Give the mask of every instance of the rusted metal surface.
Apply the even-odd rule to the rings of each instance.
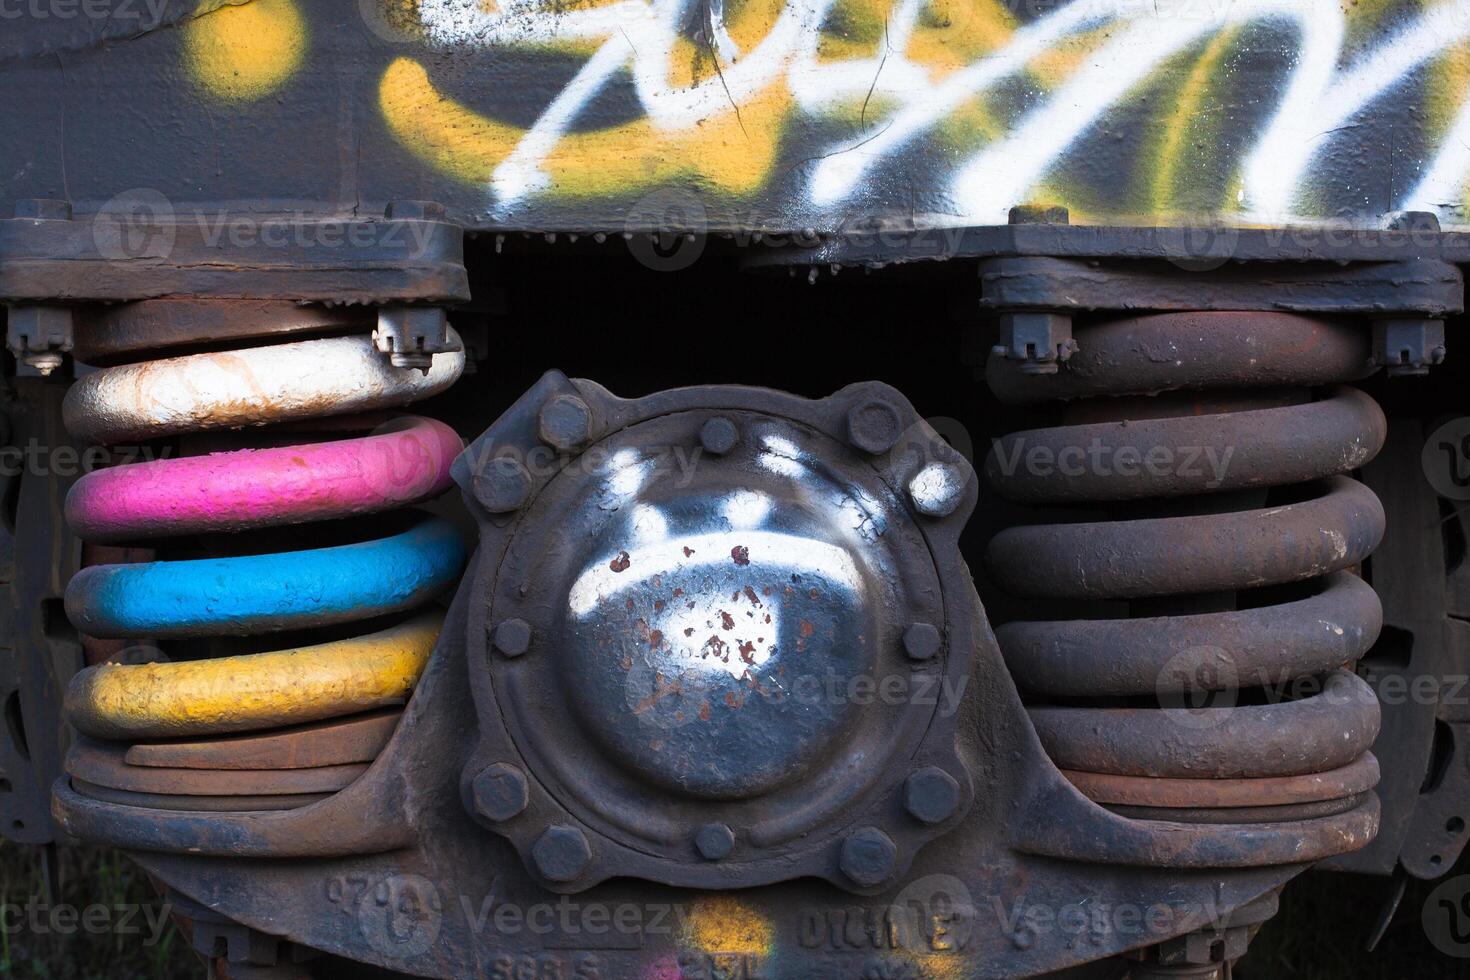
[[[333,793],[348,786],[366,771],[366,764],[349,764],[274,770],[221,770],[135,766],[126,762],[127,748],[83,741],[72,746],[66,761],[66,771],[73,777],[94,785],[131,792],[178,796],[258,796]]]
[[[1382,509],[1372,492],[1351,478],[1333,476],[1316,487],[1315,497],[1301,503],[1216,514],[1016,527],[1001,533],[990,544],[987,557],[996,574],[1015,594],[1031,597],[1104,598],[1132,599],[1156,596],[1228,591],[1314,579],[1359,564],[1380,542],[1385,525]]]
[[[1024,374],[998,358],[988,361],[986,379],[993,393],[1005,403],[1033,405],[1059,400],[1133,393],[1143,394],[1184,389],[1264,388],[1327,385],[1365,377],[1375,370],[1371,362],[1371,336],[1361,323],[1314,318],[1284,313],[1183,312],[1112,320],[1090,327],[1064,372],[1042,376]]]
[[[132,745],[126,752],[126,762],[132,766],[139,766],[211,770],[272,770],[297,769],[371,762],[381,751],[396,728],[402,714],[401,710],[390,709],[359,716],[259,734],[220,737],[203,741],[146,742]]]
[[[126,807],[177,813],[254,813],[293,810],[329,799],[331,793],[283,794],[252,795],[236,794],[220,796],[142,792],[121,789],[88,781],[79,777],[72,777],[71,784],[74,790],[91,799]]]
[[[936,690],[967,676],[969,595],[934,569],[930,553],[951,549],[978,489],[970,466],[925,425],[897,392],[880,385],[853,386],[821,402],[743,389],[690,389],[632,402],[550,373],[456,462],[456,475],[482,526],[477,583],[501,582],[469,627],[485,671],[471,674],[481,717],[481,742],[460,783],[465,804],[517,847],[532,874],[555,890],[580,891],[619,874],[701,888],[728,882],[732,863],[748,886],[815,874],[855,892],[874,892],[896,878],[924,843],[955,825],[969,806],[972,776],[956,753],[954,719],[929,698],[860,700],[823,693],[866,677]],[[549,478],[521,467],[547,432],[546,414],[573,399],[586,406],[580,441],[607,463]],[[670,446],[704,450],[682,478]],[[916,479],[931,468],[954,479]]]
[[[1303,699],[1256,706],[1234,705],[1195,709],[1176,708],[1032,707],[1029,713],[1049,754],[1064,769],[1137,776],[1234,779],[1259,776],[1289,776],[1328,771],[1347,765],[1367,751],[1379,729],[1379,704],[1373,692],[1357,675],[1342,670],[1329,676],[1319,692]]]
[[[1282,777],[1309,777],[1356,765],[1379,735],[1380,709],[1373,691],[1348,669],[1376,640],[1382,621],[1377,595],[1351,575],[1384,536],[1384,512],[1373,491],[1345,475],[1375,457],[1387,437],[1384,416],[1368,396],[1339,387],[1314,402],[1308,386],[1357,378],[1366,366],[1363,329],[1290,315],[1240,312],[1168,315],[1104,322],[1076,330],[1078,349],[1057,374],[1036,374],[996,352],[987,374],[1002,399],[1030,405],[1044,392],[1059,399],[1106,395],[1113,398],[1069,405],[1068,424],[999,439],[985,466],[990,483],[1013,500],[1052,505],[1114,505],[1106,516],[1005,528],[991,540],[986,556],[991,573],[1007,592],[1028,598],[1128,600],[1113,618],[1019,620],[1002,626],[997,635],[1019,685],[1046,700],[1027,709],[1049,754],[1084,791],[1097,790],[1110,807],[1134,819],[1204,825],[1352,819],[1371,803],[1370,787],[1345,783],[1333,797],[1301,797],[1301,784]],[[1279,590],[1265,602],[1248,598],[1262,587]],[[1231,397],[1231,388],[1275,388]],[[1224,803],[1222,781],[1241,799]]]
[[[1078,964],[1070,936],[994,925],[965,894],[1044,904],[1143,902],[1166,892],[1180,906],[1168,936],[1204,927],[1208,908],[1236,908],[1279,886],[1302,861],[1355,844],[1372,833],[1373,806],[1321,819],[1234,829],[1128,820],[1085,800],[1048,761],[1006,672],[952,541],[976,497],[976,481],[891,388],[861,385],[819,402],[745,388],[687,389],[624,402],[591,385],[550,374],[477,443],[523,460],[550,439],[579,447],[524,475],[467,452],[459,476],[482,532],[478,570],[462,584],[436,650],[394,735],[361,779],[323,801],[285,812],[188,812],[106,802],[57,784],[56,813],[74,833],[127,847],[167,885],[251,930],[410,974],[446,977],[476,972],[471,965],[552,957],[617,980],[640,978],[655,961],[683,962],[686,973],[732,951],[698,933],[647,931],[590,949],[584,939],[484,930],[467,913],[490,888],[497,903],[531,906],[571,889],[580,905],[692,901],[692,916],[756,931],[737,957],[754,975],[844,977],[915,964],[982,977],[1036,975]],[[732,684],[787,681],[805,657],[824,665],[846,601],[873,659],[857,675],[969,679],[933,704],[850,703],[828,737],[830,749],[806,762],[803,743],[822,738],[822,726],[804,721],[787,743],[766,734],[786,723],[782,703],[723,705],[741,738],[716,741],[722,717],[701,718],[695,680],[719,694]],[[673,641],[653,642],[659,614],[688,616],[701,588],[739,624],[710,616],[710,633],[759,641],[779,618],[781,651],[754,665],[759,649],[686,658],[699,673],[646,709],[623,658],[660,658],[666,675],[685,659]],[[903,766],[872,766],[882,786],[834,797],[806,767],[828,768],[850,748],[899,754]],[[884,916],[917,900],[966,938],[885,939]],[[518,821],[543,818],[542,780],[582,780],[551,827],[526,832],[527,852],[517,853]],[[384,926],[409,936],[416,927],[381,909],[433,909],[433,942],[382,943]],[[757,864],[764,843],[814,819],[831,829],[795,838],[770,872]],[[1091,935],[1084,958],[1107,957],[1167,935]],[[688,482],[656,465],[658,448],[700,450]],[[673,755],[647,755],[643,723],[619,725],[614,709],[656,722]],[[585,432],[541,413],[555,399],[587,405]],[[595,867],[588,881],[555,880],[576,866],[574,821]],[[833,483],[872,520],[823,511]],[[724,894],[719,905],[665,882],[699,877]],[[759,606],[730,577],[770,575],[784,553],[783,583],[749,581]],[[518,727],[515,743],[486,716],[483,694]],[[535,714],[560,697],[577,713],[565,724]],[[633,769],[638,796],[618,793],[609,768]],[[842,888],[783,878],[803,873],[803,859]],[[628,856],[617,849],[625,838],[669,852]],[[859,940],[836,919],[880,923]],[[709,562],[695,563],[707,534],[719,539]],[[355,884],[321,901],[322,880]],[[566,533],[580,519],[610,536]],[[647,842],[673,823],[672,844]],[[948,774],[957,763],[979,794]],[[863,733],[870,725],[895,744],[889,747]],[[660,571],[663,544],[678,561]],[[812,493],[782,494],[784,480]],[[782,873],[780,886],[749,888]],[[844,578],[844,552],[859,577]]]
[[[371,307],[309,305],[281,300],[202,299],[193,296],[78,308],[73,355],[77,361],[94,366],[109,366],[141,358],[153,359],[160,350],[180,351],[192,348],[216,347],[225,342],[300,333],[346,332],[368,334],[376,323]]]
[[[1291,776],[1243,778],[1168,778],[1130,776],[1091,771],[1063,770],[1069,781],[1088,797],[1099,803],[1151,807],[1189,806],[1219,808],[1266,806],[1329,801],[1365,793],[1376,787],[1380,777],[1379,763],[1371,753],[1366,753],[1339,769]]]

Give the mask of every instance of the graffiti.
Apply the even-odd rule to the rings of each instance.
[[[1014,9],[996,0],[422,0],[410,11],[417,38],[432,54],[401,53],[385,68],[377,88],[380,114],[400,143],[439,172],[484,189],[491,214],[509,215],[536,202],[618,198],[674,183],[733,200],[760,200],[790,215],[822,215],[875,197],[893,206],[894,184],[911,183],[909,209],[919,220],[959,224],[1002,222],[1011,205],[1038,200],[1065,203],[1084,215],[1224,214],[1250,224],[1329,216],[1354,207],[1355,191],[1340,162],[1358,145],[1383,156],[1374,118],[1383,113],[1418,114],[1421,137],[1404,158],[1387,162],[1390,188],[1364,190],[1361,207],[1386,196],[1397,207],[1440,211],[1447,221],[1463,223],[1470,152],[1470,0],[1425,5],[1399,0],[1082,0]],[[505,75],[492,66],[509,55],[524,73],[540,62],[562,69],[564,80],[529,112],[524,96],[506,112]],[[452,94],[439,83],[445,56],[460,76]]]

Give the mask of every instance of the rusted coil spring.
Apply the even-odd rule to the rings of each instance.
[[[111,802],[174,810],[269,810],[305,805],[343,788],[361,773],[391,735],[397,711],[431,652],[442,616],[430,608],[384,629],[265,653],[149,664],[103,663],[80,672],[67,690],[67,717],[87,738],[74,748],[66,766],[77,791]],[[65,598],[69,617],[86,635],[121,638],[185,638],[258,635],[414,613],[455,581],[466,557],[459,536],[447,521],[421,516],[394,534],[323,547],[261,554],[243,537],[244,555],[90,566],[73,578]],[[408,416],[380,426],[371,434],[325,441],[155,460],[97,471],[78,480],[67,500],[67,518],[84,541],[117,543],[195,534],[230,534],[379,513],[436,496],[450,487],[449,465],[463,446],[454,431],[434,420]],[[103,444],[307,420],[402,405],[445,390],[463,371],[463,353],[438,354],[428,372],[392,368],[365,334],[266,343],[221,353],[190,354],[110,367],[81,378],[69,392],[63,411],[72,434]],[[371,427],[350,421],[311,424],[318,429]],[[144,743],[112,747],[94,739]]]
[[[991,540],[987,563],[1001,588],[1025,598],[1128,604],[1127,617],[1010,622],[996,636],[1048,754],[1084,794],[1126,816],[1182,822],[1262,823],[1330,816],[1365,803],[1379,773],[1369,750],[1380,726],[1377,699],[1350,668],[1372,645],[1381,627],[1381,608],[1374,590],[1350,571],[1374,550],[1385,528],[1382,508],[1370,489],[1344,475],[1370,460],[1383,445],[1387,426],[1377,403],[1356,389],[1336,385],[1369,373],[1366,330],[1286,314],[1200,313],[1160,315],[1112,322],[1078,330],[1079,353],[1055,376],[1020,375],[993,357],[987,372],[996,395],[1012,405],[1071,400],[1063,425],[1012,434],[996,443],[985,466],[989,483],[1010,500],[1073,509],[1108,505],[1110,517],[1008,528]],[[1308,386],[1333,385],[1314,398]]]

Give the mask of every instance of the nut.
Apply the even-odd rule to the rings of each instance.
[[[938,629],[933,624],[921,622],[911,624],[904,632],[902,639],[905,652],[913,660],[928,660],[933,658],[942,648],[942,638]]]
[[[735,840],[733,831],[726,825],[719,823],[711,823],[700,828],[695,837],[695,845],[701,856],[710,861],[722,860],[731,853]]]
[[[700,431],[700,441],[704,450],[714,455],[724,455],[730,452],[738,442],[739,434],[735,425],[729,418],[718,416],[706,421]]]
[[[923,823],[932,825],[942,823],[952,817],[958,808],[960,800],[960,787],[956,779],[943,769],[936,767],[928,767],[912,774],[906,781],[904,789],[904,804],[907,811],[916,819]]]
[[[508,657],[519,657],[528,651],[532,638],[532,628],[524,619],[512,618],[500,622],[493,631],[492,641],[496,649]]]
[[[543,877],[554,882],[570,882],[581,876],[591,862],[591,851],[589,843],[580,829],[569,825],[558,825],[548,828],[532,845],[532,856],[537,868]]]
[[[523,812],[529,803],[529,789],[526,777],[520,769],[510,764],[498,763],[486,767],[473,778],[472,791],[475,808],[483,816],[492,821],[499,822],[509,820]]]
[[[476,498],[486,510],[492,513],[509,513],[520,509],[529,500],[531,489],[531,476],[522,464],[514,458],[501,456],[489,461],[473,478],[473,486]]]
[[[894,405],[882,399],[868,399],[854,406],[849,412],[847,418],[848,440],[855,446],[868,454],[877,455],[888,451],[896,444],[902,432],[902,416]]]
[[[843,842],[840,853],[839,866],[842,872],[855,883],[866,888],[875,887],[890,878],[896,869],[897,847],[889,836],[875,827],[868,827],[856,831]]]
[[[922,468],[908,483],[909,496],[916,510],[929,517],[940,518],[950,515],[957,509],[964,496],[967,481],[956,466],[946,463],[930,463]]]
[[[562,452],[574,452],[581,449],[590,441],[592,433],[592,412],[587,403],[577,395],[561,394],[550,399],[542,407],[538,415],[538,436],[546,444]]]

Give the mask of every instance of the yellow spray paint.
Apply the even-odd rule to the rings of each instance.
[[[83,734],[114,740],[206,735],[271,728],[320,720],[368,710],[403,700],[414,687],[433,649],[443,622],[442,612],[432,610],[393,628],[351,639],[267,653],[202,660],[142,665],[100,664],[74,675],[64,700],[67,718]]]
[[[965,67],[984,56],[1006,47],[1016,27],[1015,18],[1000,0],[929,0],[915,25],[906,54],[913,61],[927,67],[935,80]]]
[[[791,95],[780,78],[744,104],[687,129],[666,131],[644,119],[605,129],[565,135],[545,159],[543,167],[552,178],[549,196],[569,198],[610,196],[688,178],[709,189],[739,196],[759,191],[773,168],[791,108]],[[402,57],[389,66],[379,85],[379,107],[388,126],[405,146],[436,169],[470,183],[485,184],[526,131],[488,118],[439,93],[421,64]]]
[[[695,901],[685,922],[683,940],[685,944],[707,953],[735,953],[768,955],[772,949],[774,930],[772,922],[754,907],[728,895],[715,895]]]
[[[304,19],[294,0],[256,0],[246,4],[224,6],[189,21],[184,29],[184,56],[187,67],[198,84],[215,97],[235,102],[256,100],[273,92],[289,79],[302,62],[306,47],[306,28]]]
[[[1167,211],[1181,206],[1180,194],[1191,182],[1188,174],[1182,172],[1190,154],[1217,145],[1216,134],[1219,124],[1207,111],[1222,80],[1221,63],[1238,41],[1242,28],[1232,28],[1219,33],[1207,44],[1184,78],[1174,102],[1174,111],[1163,119],[1158,141],[1158,151],[1152,171],[1150,195],[1153,210]]]

